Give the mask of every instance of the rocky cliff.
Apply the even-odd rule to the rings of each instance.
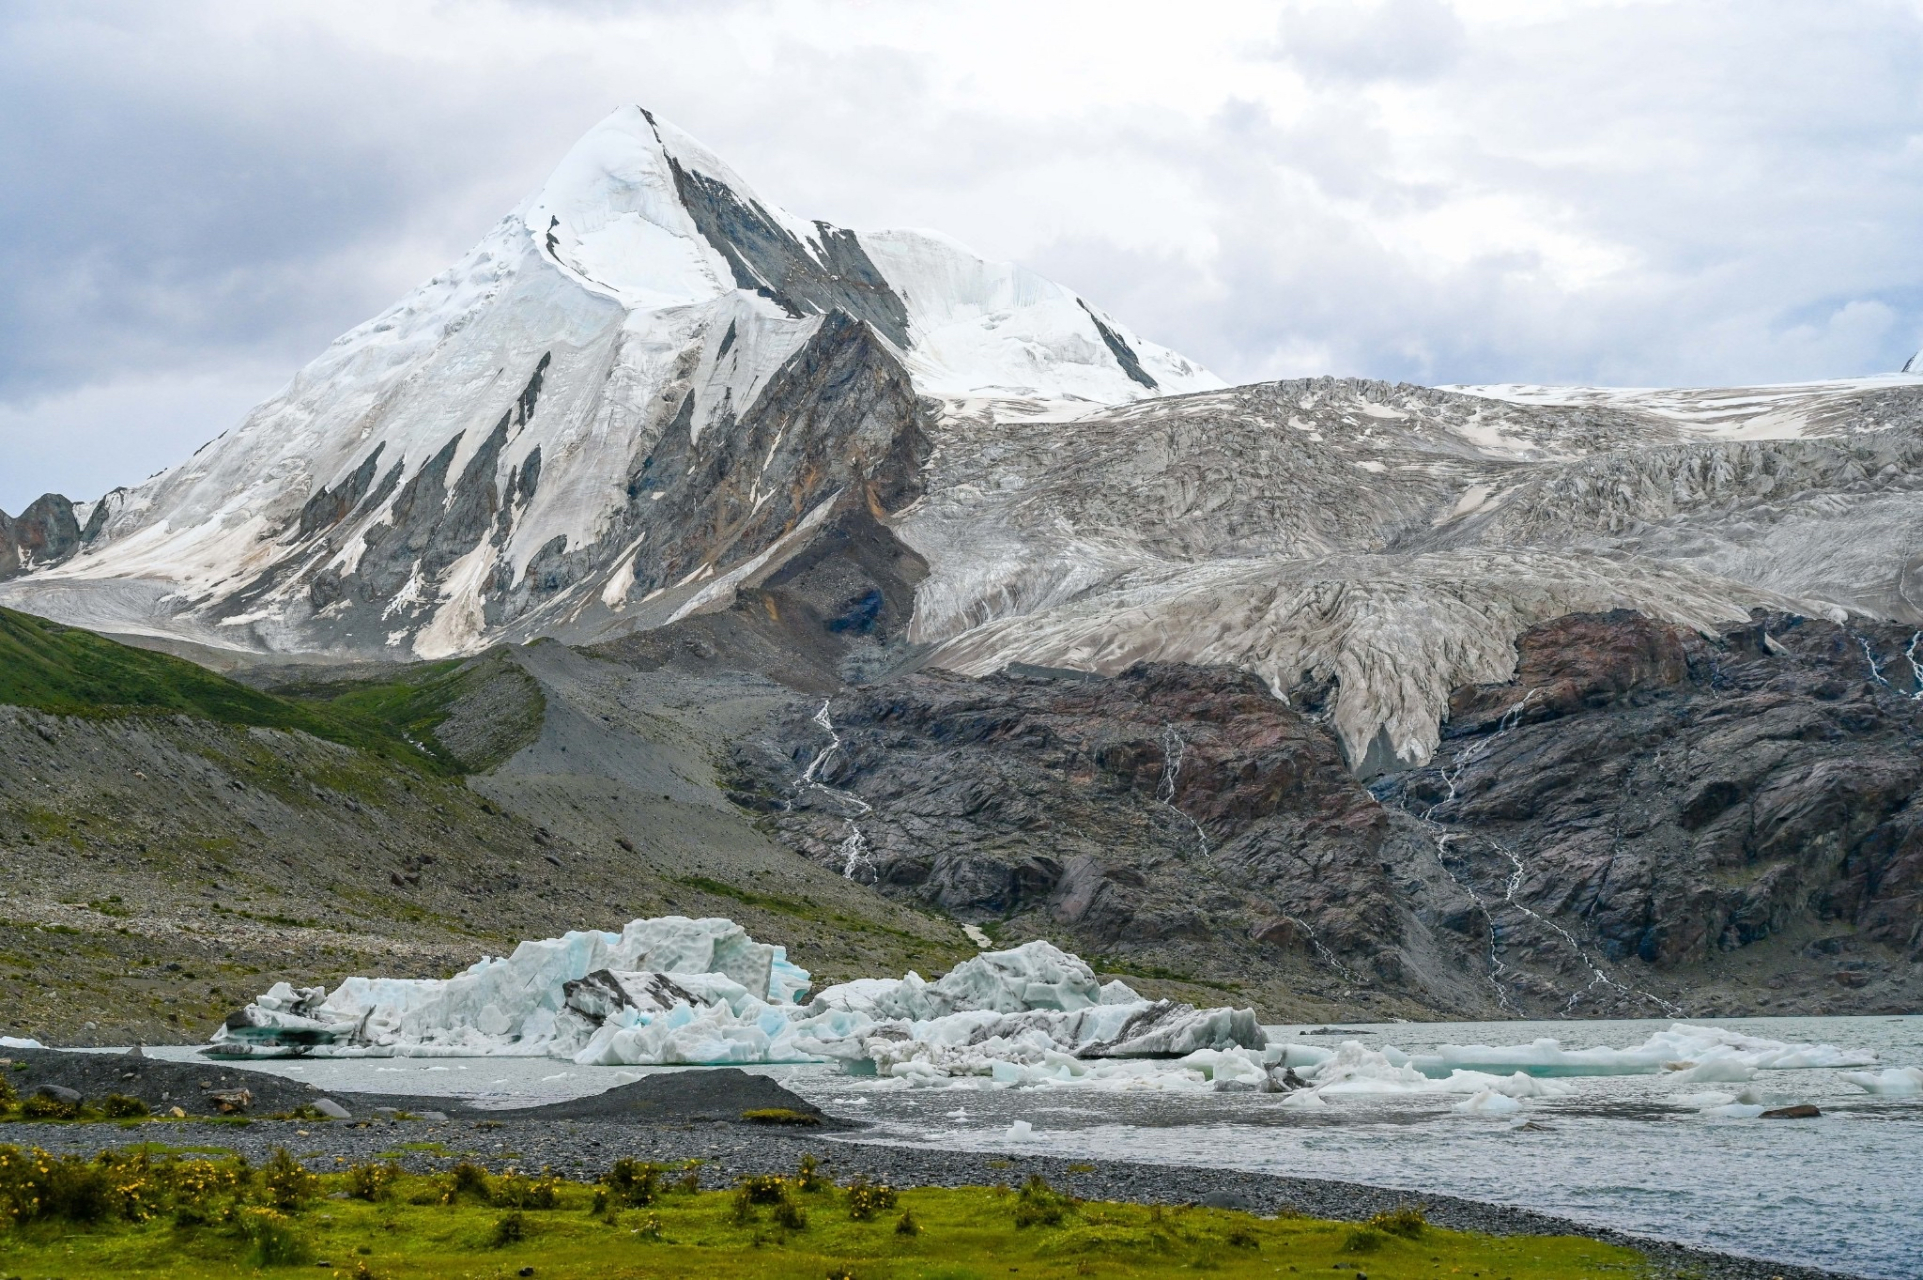
[[[804,708],[737,750],[736,792],[790,848],[845,875],[1020,936],[1064,937],[1116,964],[1325,996],[1353,1007],[1415,1006],[1469,1016],[1659,1016],[1676,1013],[1910,1009],[1923,994],[1923,844],[1912,803],[1923,775],[1912,631],[1765,614],[1711,636],[1623,612],[1562,617],[1524,632],[1516,681],[1457,688],[1442,747],[1432,764],[1362,784],[1346,766],[1327,723],[1327,689],[1301,688],[1286,706],[1249,676],[1219,669],[1141,664],[1111,678],[1029,668],[973,681],[930,671],[883,681]]]
[[[43,494],[14,518],[0,511],[0,580],[60,564],[81,548],[83,533],[71,502],[61,494]]]

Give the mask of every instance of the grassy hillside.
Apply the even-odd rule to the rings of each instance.
[[[503,731],[489,734],[470,752],[444,743],[437,733],[465,698],[506,678],[499,658],[449,661],[399,668],[392,679],[298,686],[265,693],[182,659],[121,644],[96,634],[0,607],[0,703],[63,715],[92,717],[174,713],[234,726],[301,731],[439,774],[456,775],[486,767],[521,743],[539,720],[538,698],[530,713],[524,693]]]

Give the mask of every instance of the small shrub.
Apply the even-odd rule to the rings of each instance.
[[[110,1094],[100,1102],[100,1110],[105,1117],[113,1119],[143,1118],[151,1115],[151,1110],[145,1102],[137,1098],[121,1094]]]
[[[797,1189],[804,1194],[818,1194],[832,1191],[835,1185],[832,1179],[820,1172],[817,1158],[811,1154],[804,1154],[799,1161],[798,1172],[795,1181]]]
[[[397,1180],[401,1172],[397,1164],[390,1162],[385,1164],[363,1163],[354,1165],[346,1172],[344,1189],[351,1198],[372,1202],[378,1202],[391,1197],[393,1185]]]
[[[444,1204],[454,1204],[465,1198],[487,1205],[493,1204],[493,1190],[485,1169],[470,1162],[461,1162],[440,1179],[440,1201]]]
[[[20,1100],[12,1082],[0,1075],[0,1115],[4,1115],[19,1105]]]
[[[738,1184],[738,1195],[745,1195],[751,1205],[776,1204],[789,1198],[790,1181],[781,1175],[754,1175],[743,1177]]]
[[[553,1210],[558,1202],[559,1180],[546,1171],[540,1179],[529,1178],[514,1170],[509,1170],[496,1184],[493,1201],[500,1206],[518,1209]]]
[[[71,1120],[80,1118],[82,1109],[80,1104],[63,1101],[49,1093],[41,1092],[27,1099],[20,1105],[20,1115],[27,1120]]]
[[[329,1122],[334,1118],[310,1104],[302,1104],[290,1110],[273,1114],[270,1119],[289,1121],[320,1122]]]
[[[311,1246],[289,1218],[275,1209],[262,1207],[241,1208],[235,1218],[240,1235],[251,1245],[250,1258],[258,1267],[308,1265],[315,1259]]]
[[[800,1224],[805,1226],[805,1215],[800,1213],[793,1200],[790,1180],[779,1175],[753,1175],[740,1178],[733,1196],[731,1218],[736,1225],[746,1225],[754,1220],[756,1205],[770,1205],[776,1208],[775,1219],[778,1224],[786,1226],[799,1215]]]
[[[95,1223],[112,1215],[116,1206],[116,1190],[107,1165],[89,1162],[73,1156],[55,1157],[37,1147],[25,1152],[16,1147],[0,1147],[0,1222],[25,1222],[47,1219],[77,1223]]]
[[[665,1170],[659,1165],[628,1158],[618,1159],[602,1179],[608,1198],[612,1203],[629,1207],[648,1207],[654,1205],[662,1193],[660,1179]]]
[[[699,1168],[691,1162],[675,1184],[675,1190],[688,1195],[696,1195],[701,1189]]]
[[[527,1235],[525,1218],[520,1211],[514,1211],[497,1220],[490,1240],[494,1247],[504,1247],[524,1241]]]
[[[635,1234],[648,1241],[657,1242],[662,1239],[662,1225],[657,1214],[650,1213],[639,1227],[635,1229]]]
[[[1394,1210],[1377,1213],[1370,1218],[1367,1224],[1368,1228],[1388,1234],[1410,1239],[1415,1239],[1422,1236],[1427,1226],[1425,1215],[1420,1208],[1413,1206],[1401,1206]]]
[[[106,1151],[95,1161],[107,1183],[109,1215],[131,1222],[143,1222],[160,1215],[169,1197],[170,1169],[166,1166],[155,1166],[144,1151],[130,1153]]]
[[[202,1209],[221,1200],[240,1195],[245,1179],[242,1166],[236,1162],[215,1162],[203,1159],[170,1161],[167,1176],[177,1208],[177,1215],[184,1208],[192,1220],[205,1222],[205,1216],[197,1216]]]
[[[320,1192],[320,1179],[309,1171],[284,1148],[276,1148],[261,1174],[265,1201],[274,1208],[283,1211],[297,1211]]]
[[[1249,1230],[1242,1228],[1235,1228],[1229,1232],[1224,1241],[1232,1248],[1249,1249],[1260,1249],[1259,1239]]]
[[[794,1231],[807,1229],[808,1221],[806,1213],[792,1197],[784,1196],[773,1208],[772,1216],[775,1223],[785,1230]]]
[[[914,1237],[922,1234],[922,1228],[909,1210],[904,1210],[894,1229],[896,1234],[907,1237]]]
[[[1385,1234],[1369,1227],[1362,1227],[1349,1231],[1341,1248],[1343,1252],[1354,1253],[1372,1253],[1378,1251],[1389,1240]]]
[[[1056,1191],[1039,1175],[1031,1175],[1020,1189],[1013,1223],[1018,1229],[1033,1226],[1058,1226],[1076,1204],[1072,1198]]]
[[[885,1212],[893,1210],[897,1204],[897,1192],[887,1184],[873,1183],[863,1174],[849,1183],[847,1193],[850,1219],[854,1221],[868,1221]]]
[[[812,1126],[820,1124],[820,1117],[815,1114],[787,1108],[761,1108],[747,1110],[742,1113],[742,1118],[752,1123],[799,1126]]]

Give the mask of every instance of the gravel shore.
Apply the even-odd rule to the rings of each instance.
[[[741,1175],[792,1171],[803,1154],[815,1154],[838,1180],[863,1174],[899,1187],[1016,1184],[1033,1173],[1084,1199],[1174,1204],[1202,1203],[1266,1214],[1288,1212],[1352,1222],[1400,1205],[1415,1204],[1438,1226],[1494,1234],[1572,1234],[1640,1249],[1650,1260],[1654,1276],[1722,1280],[1848,1280],[1839,1273],[1707,1252],[1516,1209],[1443,1195],[1417,1194],[1340,1181],[1273,1176],[1205,1168],[1062,1159],[1045,1155],[954,1152],[864,1141],[858,1128],[772,1127],[720,1120],[649,1123],[615,1119],[518,1119],[504,1111],[491,1119],[406,1120],[201,1122],[144,1125],[11,1123],[0,1127],[0,1143],[40,1146],[50,1151],[93,1154],[106,1147],[146,1142],[228,1150],[258,1161],[284,1146],[319,1171],[359,1160],[394,1159],[412,1172],[432,1172],[466,1159],[492,1168],[550,1169],[569,1178],[593,1179],[623,1155],[667,1163],[698,1159],[704,1187],[726,1187]],[[337,1095],[359,1113],[357,1095]],[[417,1099],[420,1110],[447,1100]]]

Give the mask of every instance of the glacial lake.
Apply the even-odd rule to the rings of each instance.
[[[745,1067],[774,1077],[827,1110],[874,1124],[860,1140],[1206,1166],[1348,1180],[1502,1203],[1708,1248],[1896,1280],[1923,1277],[1923,1095],[1870,1095],[1833,1069],[1763,1070],[1752,1083],[1686,1084],[1665,1074],[1566,1077],[1567,1096],[1528,1099],[1515,1115],[1463,1113],[1460,1094],[1395,1094],[1331,1097],[1326,1107],[1289,1107],[1279,1095],[1071,1087],[993,1088],[977,1077],[942,1088],[902,1088],[893,1082],[847,1077],[818,1066]],[[334,1089],[458,1096],[485,1105],[512,1106],[590,1094],[665,1068],[580,1067],[553,1059],[496,1057],[262,1061],[246,1064]],[[1337,1035],[1302,1027],[1270,1027],[1274,1038],[1335,1048],[1345,1040],[1421,1054],[1444,1044],[1517,1045],[1552,1036],[1565,1048],[1637,1046],[1670,1021],[1345,1024]],[[1923,1016],[1691,1020],[1749,1035],[1872,1051],[1884,1067],[1923,1066]],[[1815,1103],[1824,1113],[1814,1120],[1769,1120],[1714,1114],[1702,1095],[1746,1090],[1767,1106]],[[191,1048],[149,1049],[157,1057],[192,1059]]]

